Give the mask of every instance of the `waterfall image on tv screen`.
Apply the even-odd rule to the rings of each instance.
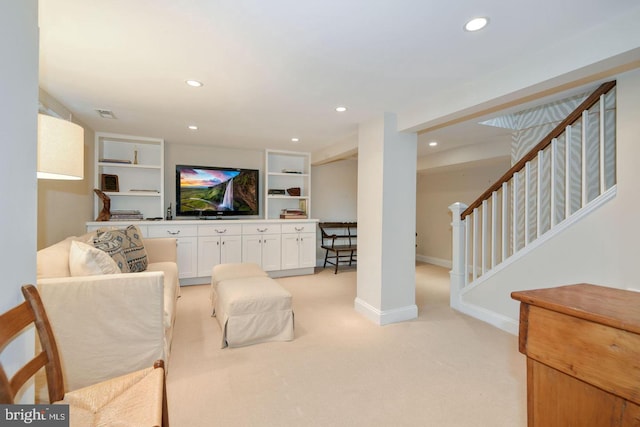
[[[209,167],[183,166],[177,166],[177,215],[217,216],[222,215],[258,215],[258,170]]]

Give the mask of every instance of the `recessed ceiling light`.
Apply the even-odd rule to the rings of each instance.
[[[294,138],[291,138],[291,142],[298,143],[296,142],[300,142],[300,139],[296,137],[292,137]]]
[[[431,147],[434,147],[438,145],[438,142],[434,141],[430,142],[427,144]]]
[[[334,109],[338,112],[343,112],[347,111],[347,108],[343,106],[339,106]]]
[[[198,126],[196,125],[190,125],[189,124],[188,129],[193,130],[198,130]]]
[[[470,20],[464,25],[464,29],[467,31],[471,32],[480,30],[484,28],[488,23],[489,22],[488,18],[484,17],[477,17],[479,18],[474,18]]]
[[[199,87],[203,86],[203,83],[199,81],[195,80],[186,80],[186,84],[193,87]]]

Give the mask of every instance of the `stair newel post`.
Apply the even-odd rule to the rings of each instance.
[[[465,232],[465,223],[461,218],[461,214],[466,210],[468,206],[460,202],[456,202],[448,207],[452,213],[452,269],[450,272],[450,306],[455,309],[459,309],[460,293],[465,285],[465,272],[466,256],[467,252],[465,242],[466,235]]]

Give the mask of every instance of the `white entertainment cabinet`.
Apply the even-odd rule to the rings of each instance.
[[[180,283],[184,285],[209,283],[212,267],[220,263],[241,262],[250,262],[258,264],[273,277],[313,274],[316,261],[316,232],[318,220],[308,219],[268,220],[264,219],[246,220],[204,220],[140,221],[127,222],[117,221],[87,223],[87,230],[92,231],[104,227],[137,225],[145,238],[175,237],[178,243],[178,264]]]
[[[178,271],[181,285],[201,284],[208,283],[214,266],[221,263],[250,262],[258,264],[273,277],[313,274],[316,262],[317,228],[318,219],[279,219],[281,209],[296,209],[302,207],[310,215],[310,157],[308,153],[273,150],[265,150],[264,189],[264,219],[189,219],[122,221],[93,221],[86,224],[87,231],[92,231],[105,227],[124,227],[131,224],[137,225],[145,238],[175,237],[178,243]],[[95,151],[95,188],[101,189],[102,174],[118,175],[119,191],[104,192],[111,198],[111,209],[137,209],[147,218],[163,217],[164,205],[164,140],[158,139],[96,132]],[[298,196],[269,194],[269,189],[280,188],[285,190],[294,187],[301,188]],[[94,210],[96,218],[102,206],[96,195]],[[130,163],[116,163],[112,160],[132,161]]]

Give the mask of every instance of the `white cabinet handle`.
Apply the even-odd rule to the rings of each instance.
[[[167,230],[168,233],[172,235],[178,235],[180,232],[180,230],[179,230],[175,232],[173,232],[169,230]]]
[[[263,232],[267,231],[268,229],[269,228],[259,229],[258,227],[257,231],[262,233]]]
[[[216,229],[215,230],[216,232],[220,234],[226,233],[227,231],[227,229],[220,230]]]
[[[304,230],[304,226],[300,227],[295,227],[294,226],[295,230],[299,232]]]

